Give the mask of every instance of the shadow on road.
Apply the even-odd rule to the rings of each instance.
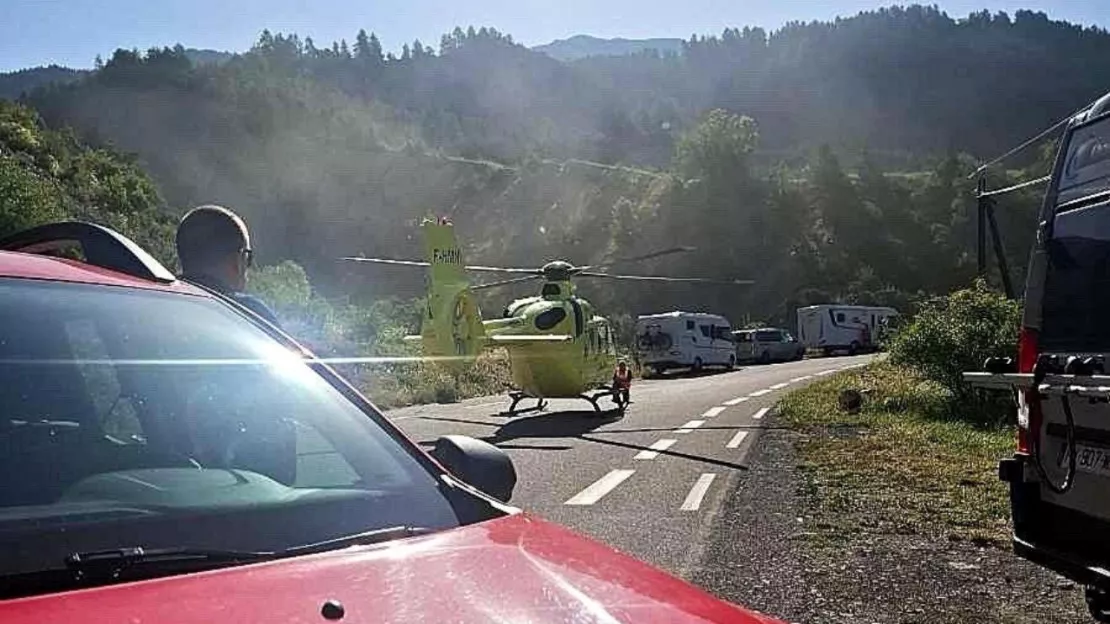
[[[738,366],[732,369],[722,368],[704,368],[700,371],[695,371],[691,368],[668,371],[661,375],[653,374],[640,377],[646,381],[657,380],[685,379],[707,377],[741,371],[743,367]]]
[[[655,428],[610,429],[603,431],[595,431],[603,425],[621,420],[619,412],[614,410],[610,412],[578,411],[551,412],[541,415],[517,419],[499,426],[492,423],[464,419],[441,417],[424,417],[424,419],[497,428],[491,435],[475,437],[504,449],[539,450],[572,450],[573,446],[554,446],[521,444],[513,442],[522,439],[563,439],[572,438],[591,443],[625,448],[636,451],[653,450],[646,446],[600,437],[614,434],[644,432],[673,431],[675,427]],[[748,470],[746,465],[668,449],[656,452],[660,455],[669,456],[732,469]],[[733,425],[725,427],[702,427],[702,430],[768,429],[758,425],[738,426]],[[435,441],[420,441],[420,446],[433,446]]]

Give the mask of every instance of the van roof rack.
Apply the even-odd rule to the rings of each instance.
[[[122,234],[104,226],[82,221],[64,221],[37,226],[0,239],[0,250],[43,255],[56,255],[61,251],[75,245],[79,247],[86,263],[146,280],[168,283],[176,281],[175,276],[152,256],[133,241]]]

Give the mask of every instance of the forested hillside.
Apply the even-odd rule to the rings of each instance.
[[[0,236],[44,222],[66,219],[82,219],[104,224],[125,232],[166,263],[172,263],[176,257],[172,247],[173,224],[155,184],[133,161],[109,150],[92,148],[82,143],[70,132],[47,130],[33,110],[0,100]]]
[[[974,273],[974,181],[965,177],[979,159],[1001,152],[1110,88],[1110,34],[1050,20],[1041,13],[976,14],[960,19],[917,6],[879,10],[830,23],[792,24],[772,33],[746,27],[688,40],[680,53],[588,58],[567,63],[527,49],[493,28],[456,29],[431,48],[419,41],[387,54],[371,32],[324,46],[303,35],[263,32],[253,49],[222,62],[195,65],[184,47],[118,52],[85,78],[36,90],[23,100],[55,127],[72,127],[88,142],[131,152],[154,179],[172,214],[202,202],[219,202],[242,211],[253,225],[263,263],[293,260],[305,267],[317,290],[356,301],[420,294],[421,276],[403,271],[346,266],[335,260],[342,255],[418,256],[415,224],[430,212],[454,217],[473,261],[529,267],[559,256],[581,264],[684,244],[698,251],[644,265],[641,272],[756,279],[750,288],[643,287],[582,282],[582,291],[616,313],[630,314],[676,307],[715,308],[742,320],[789,322],[796,304],[832,300],[906,304],[921,294],[943,292],[968,283]],[[1008,199],[1000,215],[1015,278],[1021,272],[1030,240],[1037,189]],[[1045,155],[1036,151],[1017,170],[993,173],[992,185],[1044,173]],[[496,288],[483,296],[494,310],[517,291]]]

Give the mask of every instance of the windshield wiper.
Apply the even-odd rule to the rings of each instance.
[[[435,532],[434,528],[406,526],[403,525],[372,530],[314,543],[293,547],[280,552],[279,556],[293,556],[327,551],[352,546],[376,544],[403,538],[429,534]]]
[[[322,552],[353,546],[377,544],[402,538],[433,533],[435,529],[407,526],[393,526],[297,546],[278,551],[243,551],[179,547],[161,548],[129,547],[98,551],[76,552],[65,558],[65,567],[0,575],[0,599],[35,594],[49,588],[54,591],[134,580],[243,564],[261,562]]]
[[[170,548],[150,549],[142,547],[128,547],[117,549],[73,553],[65,559],[66,568],[77,575],[78,579],[103,576],[117,577],[127,569],[135,568],[164,567],[175,569],[183,566],[198,565],[202,566],[249,563],[321,552],[352,546],[373,544],[434,532],[428,528],[405,526],[393,526],[293,547],[279,551],[243,551],[189,548]]]
[[[76,575],[77,580],[94,579],[103,577],[116,578],[126,570],[132,568],[163,567],[173,569],[195,565],[205,566],[253,562],[276,558],[280,553],[256,551],[239,551],[189,548],[172,548],[150,549],[139,547],[129,547],[117,549],[74,553],[65,558],[66,568]]]

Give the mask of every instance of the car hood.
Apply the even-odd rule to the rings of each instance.
[[[343,605],[343,622],[407,623],[426,622],[484,623],[493,622],[723,622],[749,624],[777,622],[722,601],[672,576],[568,530],[526,514],[515,515],[426,536],[265,563],[63,593],[0,602],[0,620],[6,624],[90,621],[145,623],[158,622],[326,622],[321,609],[331,599]]]

